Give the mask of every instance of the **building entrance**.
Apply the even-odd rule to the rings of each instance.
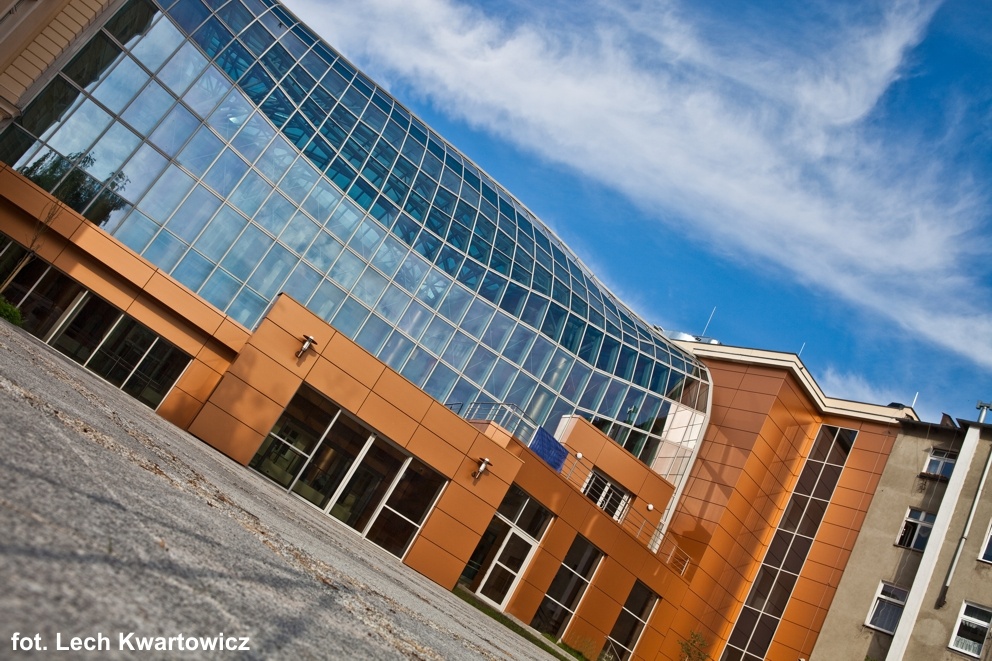
[[[310,387],[303,385],[268,435],[249,466],[395,555],[402,557],[432,508],[446,482],[441,475],[363,425]]]
[[[500,608],[504,607],[552,518],[551,512],[515,485],[512,485],[466,566],[461,579],[471,590]]]

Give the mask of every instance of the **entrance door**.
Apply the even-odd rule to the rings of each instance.
[[[381,440],[376,438],[352,474],[350,479],[329,510],[330,514],[356,530],[363,533],[372,516],[395,481],[403,465],[409,459],[402,452]]]
[[[495,560],[489,567],[478,593],[501,607],[509,594],[517,579],[521,569],[526,563],[533,551],[533,542],[511,530],[504,539]]]

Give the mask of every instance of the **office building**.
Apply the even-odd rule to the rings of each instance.
[[[0,3],[0,292],[21,309],[27,330],[69,358],[152,407],[165,418],[316,507],[445,587],[461,584],[484,600],[591,657],[678,659],[680,642],[701,631],[713,655],[733,660],[810,654],[901,421],[913,411],[826,398],[795,355],[672,341],[617,300],[528,208],[273,0],[21,0]]]

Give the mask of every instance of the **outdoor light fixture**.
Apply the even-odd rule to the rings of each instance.
[[[483,475],[486,471],[489,466],[493,465],[491,461],[488,457],[483,457],[485,458],[480,458],[479,463],[478,469],[472,473],[473,478],[477,479]]]
[[[647,509],[649,512],[654,510],[654,508],[653,504],[648,504],[647,507]]]
[[[300,350],[296,352],[295,357],[300,358],[309,350],[318,345],[317,341],[313,336],[309,335],[302,336],[302,346]]]

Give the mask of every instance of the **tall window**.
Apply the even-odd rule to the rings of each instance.
[[[932,448],[928,456],[926,463],[922,472],[923,476],[935,479],[946,480],[951,476],[958,452],[936,448]]]
[[[534,550],[553,517],[550,511],[513,483],[508,491],[462,573],[461,580],[468,584],[470,589],[502,608],[515,587]]]
[[[924,550],[932,529],[936,515],[913,508],[909,508],[902,530],[896,544],[903,547],[920,551]]]
[[[560,639],[564,632],[594,573],[602,557],[602,553],[586,539],[577,535],[556,575],[548,589],[547,593],[531,622],[531,627]]]
[[[866,625],[890,634],[894,633],[904,608],[908,591],[885,582],[881,582],[876,593],[872,608],[866,621]]]
[[[964,602],[957,622],[953,631],[949,646],[953,649],[978,658],[982,652],[992,619],[992,610],[968,602]]]
[[[640,581],[636,581],[613,628],[604,651],[608,658],[624,661],[630,658],[641,634],[654,607],[658,600],[658,596]]]
[[[823,425],[820,429],[778,527],[755,577],[748,596],[731,633],[720,661],[759,661],[766,656],[805,562],[857,434],[855,430]]]

